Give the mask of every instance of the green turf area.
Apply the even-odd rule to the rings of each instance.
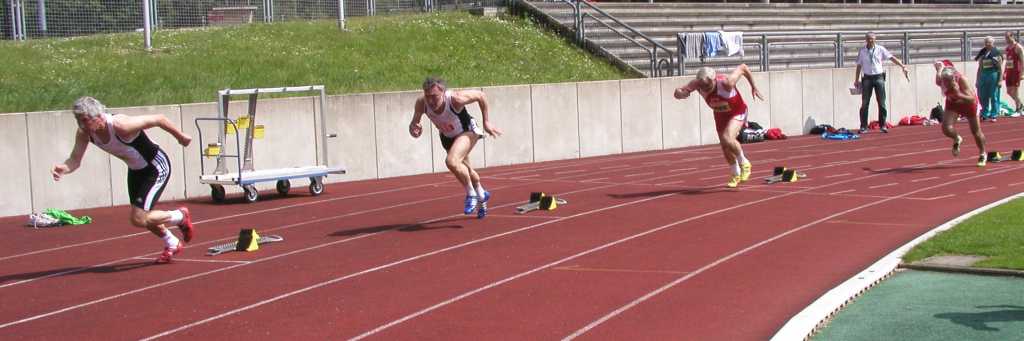
[[[604,60],[592,56],[524,18],[515,17],[489,18],[473,16],[463,11],[427,14],[352,18],[348,23],[348,32],[339,31],[335,21],[294,22],[245,25],[236,27],[157,31],[153,39],[156,52],[148,53],[142,50],[142,33],[109,34],[68,39],[30,40],[26,42],[4,41],[0,43],[0,113],[67,109],[76,97],[90,94],[112,107],[201,102],[213,102],[218,89],[324,84],[331,94],[407,90],[418,89],[424,77],[433,74],[447,78],[451,87],[464,87],[616,79],[629,77]]]
[[[848,305],[814,337],[814,341],[879,340],[1024,340],[1024,279],[1016,277],[983,276],[923,271],[903,271],[881,283]]]
[[[975,264],[976,267],[987,267],[1024,270],[1024,198],[1013,200],[972,217],[949,230],[941,233],[914,248],[904,256],[904,262],[913,262],[937,255],[972,255],[985,256],[989,258]]]

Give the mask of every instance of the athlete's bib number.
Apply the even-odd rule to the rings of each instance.
[[[714,102],[710,104],[710,106],[714,112],[727,112],[731,111],[731,107],[728,102]]]
[[[1014,69],[1015,68],[1014,61],[1012,60],[1007,60],[1006,63],[1006,68],[1010,69]]]

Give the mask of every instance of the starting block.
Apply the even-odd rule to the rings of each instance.
[[[236,242],[223,244],[211,247],[207,250],[207,256],[213,256],[233,251],[244,251],[249,252],[259,250],[259,245],[268,243],[284,241],[283,237],[276,235],[260,236],[255,229],[242,229],[239,234],[239,238]]]
[[[806,174],[798,172],[795,170],[788,169],[785,167],[775,167],[773,170],[773,175],[764,179],[768,184],[780,182],[796,182],[800,178],[806,177]]]
[[[1015,161],[1024,161],[1024,151],[1018,149],[1012,151],[1010,160]]]
[[[1003,158],[1000,152],[988,152],[987,157],[987,162],[999,162],[1003,161]]]
[[[563,199],[559,199],[541,192],[532,192],[528,203],[517,207],[517,214],[524,214],[536,210],[548,210],[548,211],[556,209],[558,205],[563,205],[567,204],[567,201]]]

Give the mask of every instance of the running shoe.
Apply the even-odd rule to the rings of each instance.
[[[979,156],[977,164],[978,167],[983,167],[986,165],[987,161],[986,155],[984,154],[983,154]]]
[[[478,203],[478,200],[476,196],[471,196],[467,195],[465,199],[464,214],[469,215],[473,213]]]
[[[739,175],[734,175],[726,185],[730,188],[736,188],[742,180],[741,176]]]
[[[191,242],[194,234],[194,229],[189,209],[186,207],[180,207],[179,210],[182,213],[183,217],[179,225],[179,229],[180,229],[183,236],[185,242]]]
[[[960,136],[958,134],[953,145],[952,150],[952,155],[957,158],[960,152],[960,147],[964,139]]]
[[[173,256],[181,252],[184,247],[184,243],[180,242],[174,247],[165,247],[164,251],[158,256],[154,263],[159,264],[166,264],[171,262]]]
[[[745,163],[741,163],[741,174],[740,172],[741,181],[748,181],[751,174],[752,164],[749,162],[743,162]]]
[[[482,219],[486,217],[488,210],[486,201],[482,201],[481,203],[480,201],[479,207],[477,211],[477,217],[478,219]]]

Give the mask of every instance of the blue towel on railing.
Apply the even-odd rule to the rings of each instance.
[[[704,32],[703,53],[703,57],[714,57],[717,55],[718,51],[723,50],[723,44],[721,34],[717,32]]]

